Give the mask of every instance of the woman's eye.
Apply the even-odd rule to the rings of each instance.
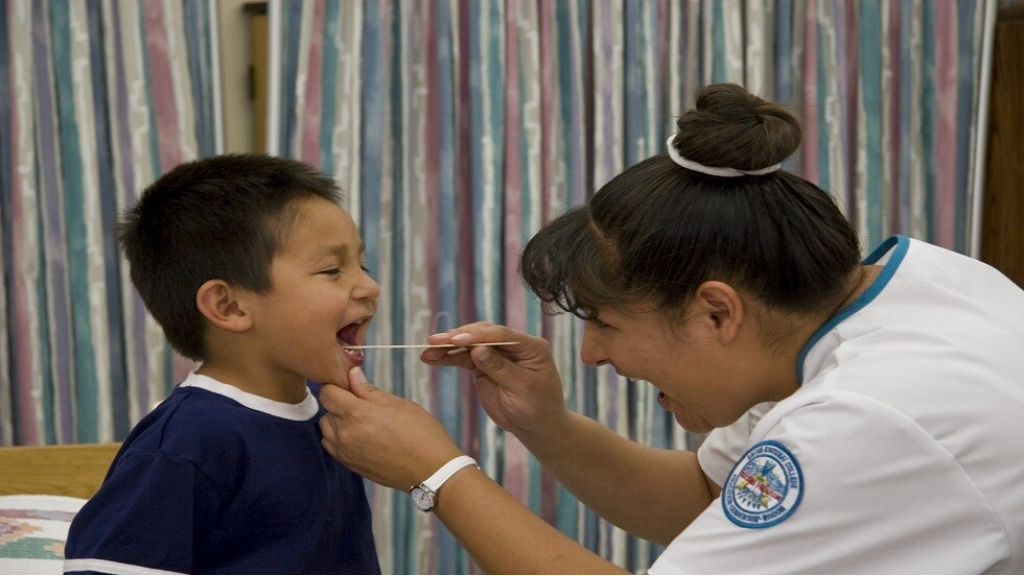
[[[361,270],[368,274],[370,273],[370,269],[368,267],[365,263],[361,263],[360,266]]]
[[[601,329],[610,328],[610,325],[606,323],[595,317],[588,320],[594,327]]]

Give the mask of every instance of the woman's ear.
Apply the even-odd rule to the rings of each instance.
[[[707,325],[717,339],[724,344],[730,343],[736,338],[745,315],[743,301],[735,289],[728,284],[718,281],[706,281],[699,286],[695,295],[696,303],[704,310],[703,314]]]
[[[243,332],[249,329],[252,324],[251,315],[247,314],[237,297],[237,290],[222,280],[212,279],[203,283],[197,291],[196,298],[196,304],[199,310],[213,326],[232,332]]]

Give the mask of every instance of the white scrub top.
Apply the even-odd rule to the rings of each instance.
[[[884,270],[866,293],[821,328],[805,345],[796,369],[802,385],[795,394],[773,405],[759,405],[732,426],[712,432],[697,454],[704,472],[723,487],[722,496],[677,537],[651,567],[649,573],[1024,573],[1024,292],[996,270],[980,262],[938,247],[899,236],[888,239],[864,263],[884,264]]]

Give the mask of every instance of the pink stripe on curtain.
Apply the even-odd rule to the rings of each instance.
[[[300,160],[314,166],[320,166],[321,155],[320,142],[322,107],[323,54],[324,16],[326,8],[326,0],[315,0],[313,7],[313,12],[306,78],[305,95],[305,107],[301,115],[302,131],[302,141],[300,147]],[[348,191],[350,195],[356,191]]]
[[[859,219],[856,183],[857,176],[858,118],[857,109],[860,98],[858,80],[858,71],[860,67],[855,3],[839,0],[834,3],[834,8],[843,28],[841,37],[845,43],[839,48],[842,52],[837,61],[842,68],[836,72],[841,75],[841,91],[840,96],[844,119],[843,133],[845,137],[843,142],[844,154],[842,161],[844,166],[846,195],[845,201],[849,211],[848,216],[853,222]]]
[[[439,286],[440,250],[439,243],[440,197],[441,193],[440,166],[441,132],[440,128],[441,112],[440,108],[438,52],[437,33],[435,24],[436,8],[434,0],[425,0],[423,4],[424,32],[424,57],[423,68],[425,72],[427,89],[424,142],[426,195],[427,211],[430,216],[427,220],[426,250],[427,266],[427,294],[430,310],[437,311],[441,310],[438,290]],[[435,393],[433,397],[433,413],[439,414],[440,393]],[[441,327],[436,321],[429,328],[431,334],[439,331]],[[437,382],[437,368],[431,368],[431,382]],[[431,569],[436,571],[437,567],[435,554]]]
[[[521,197],[520,122],[519,109],[520,103],[517,28],[516,24],[517,0],[507,0],[505,7],[505,45],[506,57],[505,80],[505,176],[504,180],[505,196],[504,252],[506,303],[506,324],[514,329],[526,331],[525,292],[517,280],[515,263],[521,243]],[[513,435],[506,435],[506,489],[515,497],[525,504],[529,501],[529,480],[528,451]]]
[[[935,237],[936,244],[953,250],[955,241],[956,197],[956,156],[957,142],[956,133],[957,99],[957,8],[955,2],[935,2],[935,9],[935,78],[936,98],[934,166],[936,171]]]
[[[457,151],[457,187],[456,192],[458,216],[458,266],[460,271],[473,271],[475,254],[474,227],[474,206],[472,190],[472,152],[473,146],[470,119],[456,113]],[[478,456],[480,451],[480,417],[476,392],[469,372],[460,370],[460,413],[465,415],[461,445],[469,447],[471,455]],[[475,305],[475,274],[463,272],[458,275],[458,311],[460,319],[474,318]],[[462,49],[457,52],[454,61],[458,77],[456,101],[467,107],[471,101],[469,57],[465,54],[468,50]],[[470,41],[470,16],[468,2],[458,2],[456,6],[458,17],[458,46],[467,47]]]
[[[556,120],[554,112],[554,90],[558,80],[555,73],[553,58],[555,47],[551,46],[554,26],[552,8],[541,3],[538,7],[539,15],[540,72],[542,79],[540,85],[541,113],[541,164],[540,168],[541,178],[541,220],[543,224],[550,220],[550,200],[552,189],[552,174],[554,170],[554,154],[552,138],[552,127]]]
[[[517,28],[515,14],[518,0],[507,0],[505,16],[506,37],[505,102],[505,170],[504,179],[505,197],[504,252],[506,296],[506,324],[516,330],[526,330],[526,315],[523,290],[516,278],[516,260],[522,241],[521,231],[522,225],[522,185],[520,105]]]
[[[159,147],[160,171],[164,173],[183,163],[181,135],[172,74],[151,74],[153,105],[156,119]],[[157,1],[148,1],[144,5],[147,53],[151,70],[171,70],[172,66],[168,53],[168,40],[162,3]],[[172,374],[176,382],[182,381],[195,366],[194,362],[175,352],[172,355]]]
[[[891,206],[889,206],[891,216],[888,224],[893,231],[901,230],[902,215],[901,210],[902,204],[900,200],[900,168],[901,148],[900,144],[901,116],[899,81],[901,77],[901,45],[900,2],[889,2],[889,28],[887,32],[892,76],[892,88],[889,92],[890,114],[889,118],[891,139],[888,152],[891,170],[890,179],[892,192],[890,196]]]
[[[157,126],[159,145],[160,171],[167,172],[182,162],[181,151],[181,138],[178,122],[177,108],[171,74],[151,74],[153,102]],[[151,69],[163,71],[172,70],[168,52],[168,40],[162,3],[158,1],[149,1],[144,4],[144,16],[146,35],[147,54]]]
[[[553,6],[540,3],[538,7],[539,15],[539,48],[541,81],[540,85],[541,117],[540,129],[541,139],[541,169],[540,214],[542,223],[547,223],[550,219],[550,207],[553,190],[554,154],[552,136],[552,129],[556,120],[554,109],[554,90],[558,80],[556,76],[553,58],[555,47],[551,45],[554,31]],[[554,523],[556,518],[557,483],[551,473],[542,468],[540,477],[541,489],[541,516],[550,523]],[[541,315],[541,335],[550,338],[550,317]]]
[[[43,443],[38,434],[39,422],[36,416],[37,399],[33,399],[33,345],[34,338],[31,332],[30,314],[34,312],[30,309],[26,284],[28,277],[24,275],[26,268],[23,255],[32,243],[26,236],[24,223],[26,219],[22,198],[21,180],[15,174],[11,179],[11,193],[12,261],[10,265],[16,276],[10,284],[11,314],[13,322],[13,331],[10,335],[13,351],[12,364],[17,363],[20,369],[14,372],[14,386],[17,390],[18,397],[15,408],[18,414],[18,436],[22,445],[33,445]],[[13,110],[9,117],[10,142],[20,142],[20,128],[17,110]],[[12,146],[10,152],[10,166],[19,166],[19,147]],[[10,77],[8,86],[13,88],[18,84]],[[13,76],[14,72],[12,66],[9,72]],[[12,95],[11,101],[17,101]]]
[[[803,66],[803,92],[802,103],[803,115],[801,119],[803,123],[802,164],[803,177],[813,182],[819,182],[818,163],[818,123],[814,120],[818,117],[817,102],[817,43],[816,0],[808,0],[804,24],[805,44]]]

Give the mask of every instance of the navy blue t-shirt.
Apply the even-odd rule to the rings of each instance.
[[[322,447],[318,420],[325,412],[316,400],[320,386],[313,384],[303,404],[292,405],[272,401],[193,373],[162,404],[140,422],[125,441],[98,493],[86,503],[71,524],[65,551],[65,572],[137,572],[148,569],[185,573],[309,574],[318,573],[380,573],[371,526],[371,515],[362,478],[332,458]]]

